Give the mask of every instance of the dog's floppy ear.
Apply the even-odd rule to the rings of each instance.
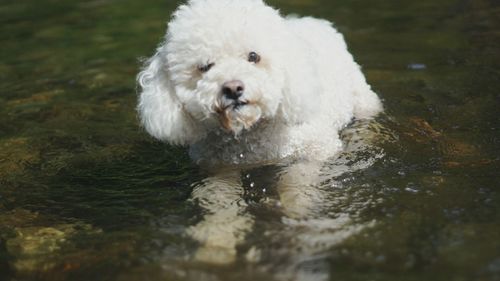
[[[192,120],[184,111],[182,105],[175,94],[175,90],[170,79],[168,72],[166,55],[163,51],[164,46],[160,46],[154,56],[147,60],[144,67],[137,77],[137,81],[140,87],[139,101],[137,109],[142,124],[149,134],[160,140],[166,141],[172,144],[181,145],[187,144],[194,139],[193,134],[196,130],[194,129]]]

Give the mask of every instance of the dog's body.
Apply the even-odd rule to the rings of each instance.
[[[337,133],[354,118],[369,118],[381,111],[381,104],[377,96],[371,90],[359,68],[348,51],[342,35],[335,30],[328,21],[309,18],[283,18],[277,12],[259,0],[192,0],[178,9],[169,25],[166,39],[138,76],[142,89],[138,108],[142,122],[149,133],[157,138],[174,144],[191,145],[191,155],[196,161],[214,164],[252,163],[289,157],[322,160],[339,151],[342,146]],[[231,83],[242,88],[231,96]]]
[[[283,159],[301,160],[285,168],[277,183],[280,205],[286,217],[304,219],[323,196],[320,190],[315,189],[322,163],[343,148],[338,132],[355,118],[371,118],[382,110],[381,101],[366,82],[364,76],[348,51],[343,38],[327,21],[310,18],[284,18],[274,9],[266,5],[260,0],[191,0],[177,10],[169,24],[165,40],[149,60],[137,78],[141,87],[138,109],[142,123],[150,135],[173,144],[189,145],[192,158],[211,167],[222,165],[268,163]],[[223,263],[234,261],[237,247],[254,223],[252,215],[247,213],[242,195],[243,191],[237,166],[230,169],[213,169],[219,171],[196,186],[193,195],[208,212],[203,221],[189,229],[187,233],[202,244],[196,256],[199,260]]]

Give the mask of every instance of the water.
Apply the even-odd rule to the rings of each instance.
[[[271,1],[284,11],[332,19],[347,38],[350,48],[376,91],[384,100],[386,112],[375,124],[355,124],[343,133],[348,150],[324,167],[296,167],[278,164],[224,172],[225,177],[214,179],[190,161],[185,149],[154,142],[138,127],[135,112],[135,81],[139,58],[151,55],[165,28],[165,23],[176,3],[161,1],[85,1],[28,0],[0,2],[0,79],[0,280],[11,280],[319,280],[500,280],[499,102],[500,76],[500,5],[492,0],[354,1]],[[317,186],[300,188],[306,199],[318,203],[313,209],[283,205],[278,198],[276,182],[285,169],[320,171]],[[199,240],[192,238],[213,239],[226,237],[225,244],[236,243],[235,253],[218,256],[219,261],[233,260],[218,266],[204,262]],[[210,218],[211,201],[224,202],[230,197],[238,201],[224,214]],[[231,231],[229,236],[204,236],[200,230],[212,228],[220,218]],[[369,142],[356,140],[362,134],[376,137]],[[224,189],[235,181],[242,182],[241,188]],[[221,187],[217,192],[209,192],[213,186]],[[300,219],[304,211],[309,219]]]

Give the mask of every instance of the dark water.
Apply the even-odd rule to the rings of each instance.
[[[325,168],[325,179],[320,187],[328,196],[328,204],[318,209],[317,220],[297,221],[285,218],[277,207],[266,203],[277,198],[271,182],[279,173],[280,167],[255,168],[242,174],[246,212],[252,216],[253,226],[237,249],[236,261],[223,265],[210,265],[193,259],[199,244],[185,232],[201,221],[205,211],[190,198],[192,189],[206,177],[206,173],[190,162],[185,150],[152,141],[138,126],[134,109],[136,100],[135,78],[139,65],[138,58],[151,55],[164,32],[165,23],[177,3],[151,0],[144,1],[112,0],[80,1],[40,0],[2,1],[0,8],[0,280],[403,280],[500,280],[500,137],[499,133],[500,83],[500,3],[494,0],[432,0],[410,1],[382,0],[347,0],[271,1],[283,11],[332,19],[345,35],[351,49],[374,88],[384,100],[386,114],[377,120],[379,140],[368,149],[351,153]],[[347,143],[351,132],[345,131]]]

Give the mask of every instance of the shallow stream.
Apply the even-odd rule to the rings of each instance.
[[[241,193],[245,208],[241,218],[251,220],[251,229],[243,229],[234,261],[216,265],[196,259],[199,244],[190,234],[208,212],[193,200],[192,191],[207,181],[208,174],[191,162],[185,148],[173,147],[154,141],[139,128],[135,112],[136,98],[135,76],[140,66],[139,59],[151,55],[165,30],[165,24],[177,3],[170,1],[95,0],[89,1],[34,0],[0,1],[0,280],[154,280],[412,280],[500,280],[500,114],[500,3],[493,0],[429,0],[411,1],[389,0],[276,0],[268,2],[285,12],[321,17],[333,21],[345,37],[356,60],[361,64],[369,82],[384,101],[385,113],[373,124],[355,124],[343,133],[347,151],[321,170],[321,181],[317,186],[324,201],[306,221],[285,215],[279,205],[274,184],[284,167],[279,165],[249,168],[237,175],[244,188]],[[364,148],[355,141],[358,129],[374,133],[378,136]]]

